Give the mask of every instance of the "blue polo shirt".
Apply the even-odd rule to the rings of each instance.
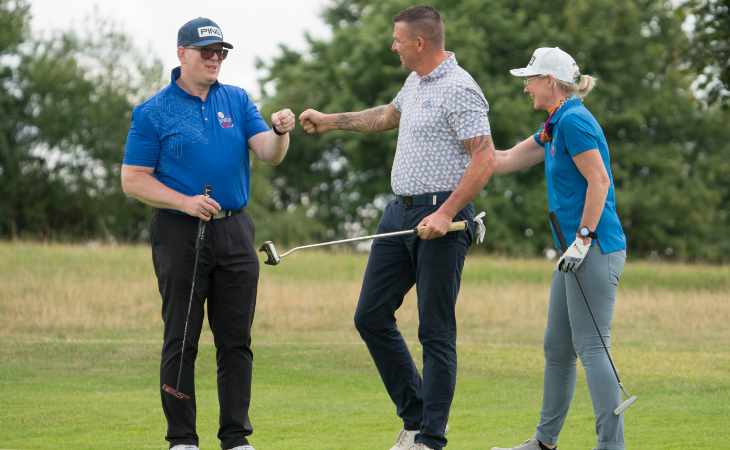
[[[238,209],[248,205],[250,182],[250,167],[248,141],[254,135],[269,130],[256,107],[244,90],[234,86],[216,83],[211,86],[205,101],[184,91],[176,83],[181,71],[179,67],[172,71],[171,83],[152,97],[136,107],[133,111],[131,125],[127,139],[123,163],[127,165],[141,166],[154,168],[153,174],[161,183],[174,190],[187,195],[201,194],[206,183],[212,186],[212,197],[225,209]]]
[[[614,183],[610,163],[610,154],[605,136],[598,122],[578,97],[572,97],[563,103],[551,118],[552,138],[549,142],[541,142],[539,130],[534,136],[535,141],[545,149],[545,172],[547,183],[548,209],[555,212],[568,244],[574,239],[582,217],[587,189],[587,182],[573,161],[573,157],[583,152],[594,149],[598,149],[610,181],[610,186],[600,220],[596,229],[598,244],[603,254],[626,249],[626,239],[616,209]],[[560,248],[555,235],[553,235],[556,248]]]

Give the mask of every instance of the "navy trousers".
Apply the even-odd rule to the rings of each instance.
[[[366,344],[389,394],[407,430],[420,430],[415,440],[437,450],[446,445],[445,430],[455,388],[457,369],[455,308],[465,257],[474,233],[470,230],[453,232],[435,240],[421,240],[415,235],[375,239],[372,246],[354,319],[356,327]],[[423,348],[423,376],[420,375],[406,344],[396,324],[395,312],[401,305],[405,295],[415,283],[417,291],[419,320],[418,338]],[[402,198],[398,198],[387,206],[378,228],[378,233],[397,231],[416,227],[422,218],[436,211],[439,205],[421,205],[417,202],[404,202]],[[454,221],[474,218],[474,208],[470,204],[455,217]],[[438,202],[442,202],[449,195],[438,195]]]

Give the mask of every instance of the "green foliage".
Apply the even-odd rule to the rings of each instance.
[[[97,31],[90,37],[81,37],[74,31],[57,32],[43,38],[8,43],[4,53],[14,56],[1,64],[5,88],[0,97],[5,117],[0,166],[4,181],[0,190],[0,235],[14,237],[19,235],[58,239],[121,238],[137,238],[144,225],[147,213],[141,205],[128,201],[122,193],[119,183],[119,170],[133,103],[150,93],[160,80],[161,64],[136,50],[127,37],[110,22],[92,16],[89,20]],[[0,12],[0,23],[16,24],[19,29],[28,26],[28,8],[24,2],[3,3]],[[11,36],[29,36],[21,31],[7,34]]]
[[[720,103],[726,108],[730,106],[730,0],[690,0],[688,3],[691,8],[693,23],[691,60],[694,67],[702,74],[699,85],[706,91],[709,104]]]
[[[256,242],[261,242],[273,239],[277,245],[288,245],[294,243],[299,243],[307,240],[313,235],[322,234],[324,225],[313,219],[304,206],[288,205],[283,205],[272,187],[270,178],[271,174],[271,167],[259,161],[254,161],[251,173],[251,196],[246,210],[254,220],[256,227]],[[282,210],[286,211],[285,215],[277,212]]]
[[[620,213],[628,235],[631,255],[686,260],[728,261],[730,253],[730,175],[730,111],[727,107],[728,67],[728,4],[721,0],[689,0],[683,3],[660,0],[557,0],[549,4],[536,0],[466,0],[459,2],[437,0],[432,3],[445,15],[447,46],[482,87],[490,104],[493,135],[498,148],[506,148],[530,135],[544,120],[544,113],[533,111],[519,81],[510,76],[507,69],[525,65],[535,47],[557,44],[575,56],[583,72],[598,77],[598,86],[585,101],[606,132],[611,150]],[[0,177],[0,236],[79,240],[93,238],[133,240],[144,238],[150,208],[124,197],[119,186],[119,170],[132,107],[161,86],[161,64],[138,51],[114,24],[93,16],[88,21],[97,32],[90,38],[69,30],[36,39],[29,34],[29,1],[0,0],[0,84]],[[337,132],[311,138],[297,128],[285,163],[272,169],[255,162],[250,210],[258,225],[257,240],[272,239],[285,245],[373,231],[390,191],[389,174],[396,144],[396,132],[365,134]],[[393,15],[412,3],[401,0],[333,0],[323,13],[332,38],[309,38],[306,50],[298,52],[282,44],[280,55],[258,65],[265,70],[263,115],[287,106],[298,113],[309,106],[327,112],[359,110],[392,101],[407,75],[390,49]],[[476,200],[476,208],[488,211],[488,250],[502,254],[533,256],[550,247],[542,169],[537,167],[522,173],[494,178]]]
[[[14,221],[7,219],[13,216],[15,209],[20,202],[21,181],[36,181],[21,177],[20,167],[33,165],[37,162],[25,153],[29,145],[21,134],[22,128],[20,124],[25,117],[22,100],[18,91],[14,86],[15,78],[14,66],[2,62],[11,58],[16,54],[28,27],[29,15],[29,5],[24,2],[14,2],[6,0],[0,0],[0,26],[6,31],[0,34],[0,89],[0,113],[4,119],[0,123],[0,175],[4,181],[0,185],[0,231],[1,235],[14,234],[18,231]]]
[[[730,228],[728,212],[730,139],[728,112],[704,108],[691,87],[698,74],[688,63],[693,51],[682,25],[692,10],[689,5],[656,0],[567,0],[551,2],[549,8],[541,0],[433,1],[445,18],[447,48],[455,52],[459,61],[481,85],[491,106],[490,119],[497,148],[506,148],[532,134],[545,116],[533,111],[519,81],[510,76],[507,69],[524,66],[536,46],[559,46],[575,56],[583,72],[598,77],[598,86],[585,101],[604,128],[611,148],[620,214],[625,224],[632,254],[685,259],[729,260],[730,240],[722,234]],[[323,14],[332,31],[331,40],[309,39],[309,49],[300,53],[284,46],[280,56],[261,66],[269,72],[262,85],[272,89],[265,98],[266,107],[288,106],[298,111],[310,107],[327,112],[359,110],[392,101],[407,75],[398,65],[398,58],[389,51],[393,15],[411,3],[394,0],[380,2],[337,0]],[[359,221],[372,230],[389,191],[389,172],[395,148],[395,133],[365,135],[337,132],[313,138],[295,132],[290,158],[274,171],[275,186],[285,203],[297,205],[304,199],[321,205],[315,216],[331,228],[345,229],[344,224]],[[538,167],[524,173],[493,179],[476,201],[477,208],[487,210],[490,230],[489,250],[521,255],[538,254],[551,245],[547,230],[543,173]]]

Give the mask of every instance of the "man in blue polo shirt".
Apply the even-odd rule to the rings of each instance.
[[[162,404],[168,425],[166,438],[173,450],[197,450],[198,438],[195,427],[194,364],[204,315],[203,302],[207,298],[209,319],[217,351],[220,426],[218,435],[223,449],[253,450],[246,439],[253,431],[248,415],[251,389],[252,356],[250,332],[255,309],[259,264],[253,244],[254,224],[245,209],[249,199],[250,172],[249,148],[258,159],[276,165],[284,159],[289,145],[289,133],[295,126],[295,116],[288,108],[271,114],[271,130],[245,91],[237,87],[218,83],[217,79],[223,61],[232,45],[224,41],[220,27],[208,18],[197,18],[183,25],[178,32],[177,51],[180,67],[173,69],[171,84],[134,109],[126,146],[121,176],[123,190],[128,195],[157,208],[151,224],[150,234],[154,267],[162,299],[164,334],[160,373],[161,384],[176,386],[192,279],[198,221],[207,221],[206,240],[201,249],[194,295],[190,313],[179,389],[192,397],[185,402],[162,392]],[[213,187],[211,196],[202,195],[205,184]]]

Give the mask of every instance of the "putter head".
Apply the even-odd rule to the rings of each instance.
[[[261,252],[266,252],[267,258],[264,264],[271,265],[278,265],[281,260],[272,241],[265,241],[258,250]]]
[[[637,399],[638,398],[634,395],[629,398],[623,402],[614,410],[614,414],[617,416],[621,414],[633,404]]]
[[[190,396],[181,392],[169,385],[165,384],[162,385],[162,390],[166,393],[180,400],[190,400]]]

